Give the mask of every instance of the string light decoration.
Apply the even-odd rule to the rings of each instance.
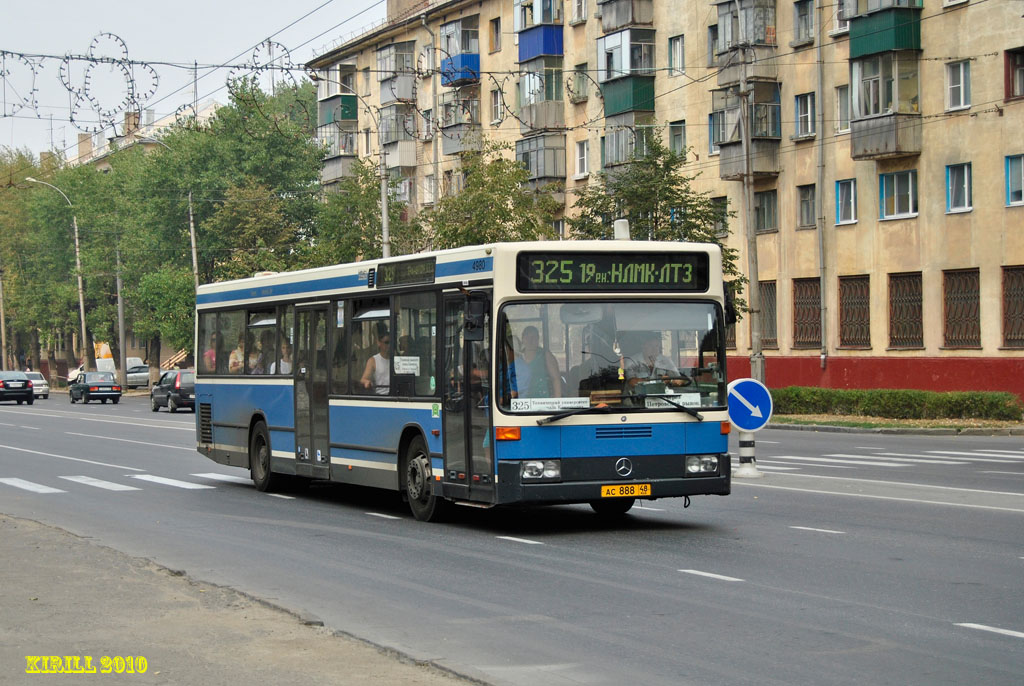
[[[0,117],[11,117],[25,109],[32,111],[40,118],[36,96],[38,91],[36,81],[40,67],[39,63],[29,59],[25,56],[6,52],[0,52],[0,79],[3,85],[0,101]]]

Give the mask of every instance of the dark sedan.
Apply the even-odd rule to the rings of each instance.
[[[181,408],[188,408],[195,412],[195,375],[194,370],[171,370],[163,373],[160,378],[153,386],[151,390],[151,410],[156,413],[161,406],[166,406],[170,412],[174,413]]]
[[[115,381],[114,372],[83,372],[69,386],[69,394],[70,402],[75,403],[78,399],[87,404],[90,400],[99,400],[104,404],[109,400],[115,404],[119,403],[122,393],[122,389],[119,383]]]
[[[33,383],[24,372],[16,371],[2,371],[0,374],[0,401],[9,400],[16,400],[19,405],[26,401],[30,406],[34,401],[34,396]]]

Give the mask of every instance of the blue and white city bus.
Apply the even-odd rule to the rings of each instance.
[[[401,491],[418,520],[435,520],[453,503],[479,506],[588,503],[603,516],[623,514],[638,500],[730,493],[725,348],[727,313],[720,248],[714,244],[618,241],[500,243],[270,275],[200,286],[197,295],[196,395],[198,450],[218,463],[248,468],[259,490],[272,490],[294,479],[317,479]]]

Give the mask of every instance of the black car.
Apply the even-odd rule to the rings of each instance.
[[[188,408],[195,412],[195,375],[194,370],[171,370],[163,373],[151,390],[151,410],[156,413],[161,406],[166,406],[170,412],[174,413],[181,408]]]
[[[104,404],[109,400],[115,404],[119,403],[122,393],[121,385],[116,381],[113,371],[81,372],[69,386],[69,394],[70,402],[75,403],[77,399],[87,404],[90,400],[99,400]]]
[[[24,372],[16,371],[0,371],[0,401],[7,400],[16,400],[19,405],[25,402],[32,406],[34,399],[33,383]]]

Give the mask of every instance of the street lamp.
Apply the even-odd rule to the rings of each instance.
[[[76,216],[73,209],[73,205],[67,195],[53,184],[37,180],[31,177],[26,177],[26,181],[47,186],[57,191],[68,203],[72,209],[73,227],[74,234],[76,267],[81,331],[81,361],[83,368],[87,366],[88,358],[86,351],[87,340],[86,335],[86,328],[84,308],[84,291],[80,258],[79,235]]]

